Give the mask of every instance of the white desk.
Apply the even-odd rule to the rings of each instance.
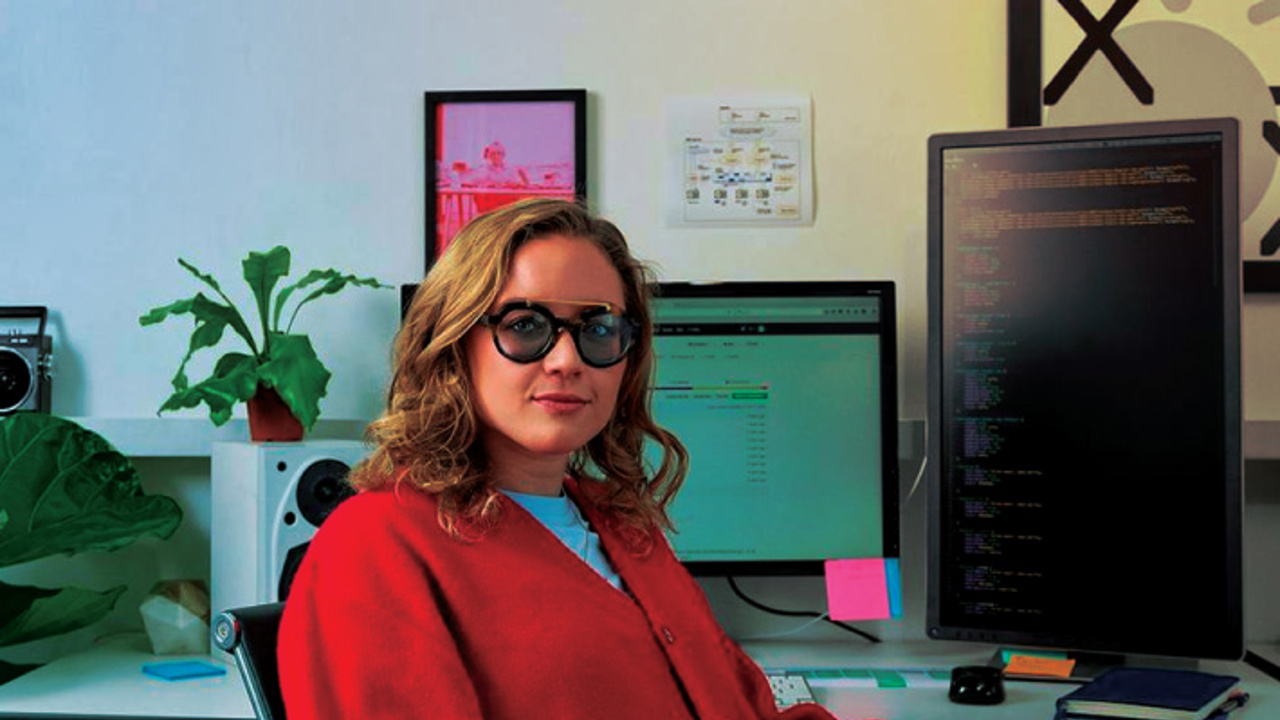
[[[1056,699],[1078,685],[1071,684],[1010,681],[1005,683],[1006,701],[995,706],[958,705],[947,700],[947,685],[940,682],[935,686],[885,689],[812,685],[815,698],[843,720],[873,718],[889,720],[1049,720],[1053,717]],[[934,668],[949,670],[956,665],[985,665],[994,650],[988,646],[927,641],[868,645],[845,641],[813,642],[760,641],[743,643],[744,649],[763,666],[770,669],[822,667],[911,669]],[[1280,717],[1280,683],[1242,663],[1208,661],[1200,664],[1203,671],[1241,676],[1243,688],[1252,695],[1246,708],[1231,715],[1231,720],[1273,720]]]
[[[0,687],[0,716],[48,716],[140,718],[151,717],[211,718],[254,718],[253,712],[236,667],[228,656],[154,655],[150,653],[146,636],[139,633],[114,638],[88,651],[59,658]],[[221,676],[188,680],[166,681],[146,675],[141,671],[142,664],[176,660],[201,660],[225,666],[227,673]]]
[[[108,643],[85,653],[63,657],[0,688],[0,717],[197,718],[254,718],[235,666],[226,661],[227,674],[216,678],[167,682],[141,674],[142,663],[181,659],[201,659],[223,663],[219,657],[155,656],[145,650],[145,640],[133,639]],[[997,706],[965,706],[948,702],[945,682],[935,686],[887,689],[842,687],[814,684],[814,696],[843,720],[878,718],[891,720],[1050,720],[1056,698],[1076,686],[1056,683],[1007,682],[1005,703]],[[991,654],[990,647],[938,642],[891,643],[869,646],[846,641],[812,642],[761,641],[744,643],[744,648],[765,668],[832,668],[945,669],[964,664],[984,664]],[[1231,720],[1270,720],[1280,716],[1280,683],[1241,663],[1209,662],[1201,665],[1206,671],[1240,675],[1252,697],[1248,706]]]

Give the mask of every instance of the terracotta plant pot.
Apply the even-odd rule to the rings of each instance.
[[[289,408],[274,389],[259,385],[256,394],[247,401],[250,432],[251,440],[255,442],[290,442],[303,440],[304,429],[300,421],[295,418]]]

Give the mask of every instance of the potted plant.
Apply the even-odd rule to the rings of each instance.
[[[144,493],[135,467],[101,436],[69,420],[41,413],[19,413],[0,418],[0,567],[14,566],[58,554],[116,550],[144,536],[168,538],[181,523],[183,513],[177,503],[168,496]],[[97,622],[110,612],[127,587],[117,586],[102,591],[73,587],[54,589],[0,583],[0,648],[70,632]],[[37,666],[0,661],[0,685]]]
[[[195,323],[187,351],[172,381],[173,391],[159,409],[159,413],[207,404],[214,425],[227,423],[236,402],[247,402],[251,436],[254,441],[299,441],[306,430],[310,430],[319,416],[319,399],[325,396],[331,373],[318,358],[308,335],[290,332],[301,307],[323,296],[336,294],[349,285],[377,288],[391,288],[370,277],[362,278],[332,269],[313,270],[273,295],[276,285],[290,270],[291,252],[281,245],[266,252],[250,252],[242,262],[243,276],[254,296],[260,333],[256,338],[243,315],[214,278],[181,258],[179,264],[213,290],[218,300],[201,293],[151,310],[139,318],[141,326],[155,325],[172,316],[193,315]],[[248,352],[228,352],[218,359],[210,377],[192,386],[184,370],[195,351],[217,345],[228,326],[246,343]],[[297,299],[284,323],[286,305],[291,299]]]

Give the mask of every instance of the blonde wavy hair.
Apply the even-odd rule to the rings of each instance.
[[[535,198],[499,208],[468,223],[417,289],[393,348],[393,374],[386,412],[369,426],[367,436],[377,449],[351,473],[350,483],[360,491],[404,481],[439,498],[438,521],[453,537],[474,537],[498,521],[498,496],[480,440],[463,338],[490,307],[507,281],[513,255],[522,244],[534,238],[556,235],[587,240],[603,250],[622,280],[626,310],[640,328],[638,339],[628,355],[615,412],[602,431],[571,456],[569,470],[572,476],[604,484],[600,508],[629,528],[646,532],[655,527],[671,529],[667,508],[684,479],[688,466],[686,450],[677,438],[654,422],[649,409],[653,330],[649,309],[649,270],[633,257],[619,228],[571,201]],[[657,468],[647,468],[643,454],[646,438],[662,450]]]

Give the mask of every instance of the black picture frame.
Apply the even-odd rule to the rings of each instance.
[[[1045,83],[1042,56],[1045,0],[1007,0],[1007,123],[1009,127],[1038,126],[1042,124],[1045,92],[1061,91],[1066,87],[1049,88]],[[1242,264],[1242,288],[1245,293],[1280,293],[1280,260],[1245,260]],[[1108,36],[1126,12],[1136,4],[1136,0],[1117,0],[1096,22],[1081,42],[1080,55],[1084,57],[1099,50],[1108,43]],[[1078,68],[1068,68],[1075,59],[1069,59],[1062,68],[1048,68],[1054,78],[1049,84],[1065,81],[1068,85]],[[1135,94],[1141,92],[1142,78],[1130,77]],[[1271,93],[1280,106],[1280,86],[1271,86]],[[1280,127],[1269,128],[1275,137],[1280,138]],[[1279,218],[1270,233],[1280,233]],[[1069,1],[1061,5],[1076,5]]]
[[[478,90],[430,91],[424,93],[425,181],[425,270],[429,270],[462,226],[476,215],[526,197],[548,196],[585,201],[587,177],[586,89],[531,89],[527,90]]]

